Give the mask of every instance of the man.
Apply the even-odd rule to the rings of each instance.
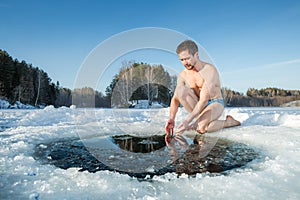
[[[169,118],[166,124],[165,128],[167,135],[173,134],[175,125],[175,117],[180,103],[189,113],[189,114],[178,126],[176,133],[180,134],[187,130],[195,130],[199,133],[213,132],[228,127],[236,126],[240,125],[240,122],[236,120],[231,116],[226,116],[226,120],[218,120],[224,109],[224,103],[221,92],[221,87],[218,73],[215,67],[212,65],[199,60],[198,49],[196,43],[190,40],[187,40],[178,45],[176,51],[180,60],[185,68],[179,75],[177,81],[177,85],[171,101]]]

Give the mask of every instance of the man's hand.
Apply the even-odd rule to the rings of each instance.
[[[172,136],[173,135],[175,123],[173,119],[168,119],[168,121],[166,123],[165,127],[165,131],[167,135],[168,136]]]
[[[190,127],[187,121],[185,120],[183,120],[179,125],[177,129],[178,129],[176,132],[176,134],[181,134],[185,131],[189,130],[190,128]]]

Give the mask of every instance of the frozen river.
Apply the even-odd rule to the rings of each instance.
[[[135,146],[131,146],[129,151],[128,143],[125,136],[134,137],[139,143],[147,146],[149,140],[142,140],[143,136],[148,139],[154,135],[162,135],[169,109],[136,109],[128,110],[98,109],[88,109],[54,108],[50,106],[44,109],[34,110],[0,110],[0,199],[300,199],[300,108],[226,108],[224,115],[229,114],[242,122],[242,126],[223,130],[217,133],[209,134],[204,136],[215,138],[211,147],[228,146],[232,149],[236,149],[235,143],[256,155],[241,166],[225,169],[225,173],[212,170],[205,170],[201,173],[194,173],[192,177],[184,173],[178,174],[174,168],[167,167],[171,164],[169,157],[171,149],[165,146],[162,138],[156,138],[151,147],[154,160],[143,157],[148,149],[137,150]],[[61,151],[72,152],[77,155],[74,149],[84,146],[101,162],[107,165],[103,167],[82,169],[84,165],[71,165],[63,167],[52,161],[60,155],[57,150],[51,147],[60,145]],[[128,165],[135,173],[139,168],[141,173],[146,172],[152,176],[146,176],[144,180],[131,174]],[[178,160],[188,148],[183,148],[175,154],[171,155],[172,161]],[[187,142],[187,147],[191,147],[193,131],[183,135]],[[37,151],[49,153],[51,148],[56,154],[37,156]],[[186,114],[184,110],[179,110],[177,124]],[[89,162],[89,157],[79,157],[75,162]],[[152,173],[165,166],[166,170],[156,175]],[[118,155],[119,152],[129,152],[126,156]],[[97,142],[89,138],[103,138]],[[208,149],[207,154],[214,150]],[[246,151],[240,150],[240,154]]]

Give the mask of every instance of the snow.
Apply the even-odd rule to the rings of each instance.
[[[158,108],[163,108],[163,107],[160,103],[156,102],[155,101],[150,104],[152,105],[149,105],[149,101],[147,100],[139,100],[138,103],[132,104],[133,107],[137,109],[144,109],[153,108],[151,109]]]
[[[61,169],[49,164],[44,164],[34,158],[34,149],[38,144],[42,148],[47,148],[46,143],[57,140],[67,140],[75,137],[86,138],[96,135],[114,135],[121,134],[142,135],[162,133],[164,125],[169,113],[169,108],[152,109],[83,109],[62,107],[56,109],[52,105],[43,109],[23,110],[10,109],[6,110],[0,110],[0,199],[300,199],[300,159],[300,108],[285,108],[281,107],[267,108],[225,108],[223,119],[228,113],[242,122],[242,126],[223,130],[217,133],[212,133],[213,136],[243,143],[259,149],[266,155],[263,160],[253,160],[247,167],[235,169],[224,175],[214,175],[207,173],[199,174],[192,178],[186,175],[178,176],[174,173],[170,173],[160,176],[154,176],[151,181],[141,181],[128,175],[110,171],[99,171],[95,173],[79,172],[77,168]],[[176,124],[180,122],[187,113],[183,109],[179,109]]]
[[[10,103],[8,101],[0,99],[0,108],[2,109],[6,109],[10,107]]]
[[[11,105],[8,101],[1,99],[0,100],[0,109],[34,109],[35,107],[31,105],[24,104],[19,101],[16,101],[15,104]]]

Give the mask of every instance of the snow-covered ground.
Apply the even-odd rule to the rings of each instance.
[[[15,104],[11,105],[8,101],[1,99],[0,100],[0,109],[34,109],[35,107],[31,105],[27,105],[20,102],[21,101],[16,101]],[[42,107],[41,105],[40,107]],[[44,109],[44,106],[43,107]]]
[[[124,174],[108,171],[99,171],[95,173],[79,172],[77,168],[61,169],[49,164],[42,164],[39,160],[35,160],[33,154],[37,145],[56,140],[65,140],[76,137],[88,137],[94,135],[115,135],[119,134],[144,135],[163,133],[164,125],[168,115],[169,109],[121,109],[117,110],[111,109],[77,109],[64,107],[56,109],[52,105],[43,109],[27,110],[0,110],[0,199],[300,199],[300,108],[227,108],[223,115],[230,114],[242,122],[242,126],[224,130],[210,135],[242,143],[258,148],[266,155],[263,160],[254,160],[246,167],[233,170],[226,174],[217,176],[207,173],[199,174],[195,177],[190,177],[183,175],[179,177],[174,173],[170,173],[160,176],[155,176],[149,181],[142,181]],[[178,115],[177,124],[187,113],[180,108]]]

